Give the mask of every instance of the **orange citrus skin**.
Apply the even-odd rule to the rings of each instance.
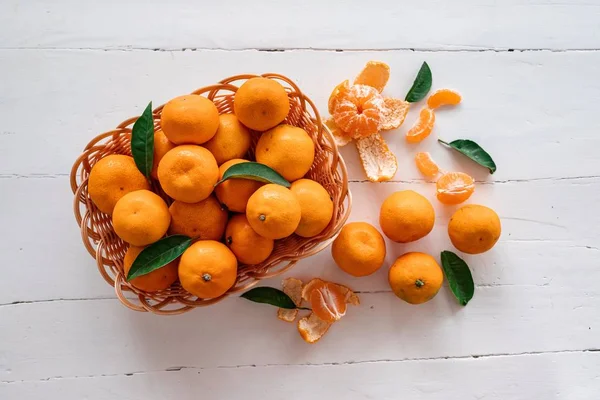
[[[128,282],[138,289],[148,292],[153,292],[169,288],[178,278],[178,264],[179,260],[175,260],[147,274],[137,277]],[[133,263],[137,257],[145,247],[130,246],[127,251],[123,261],[124,272],[126,278]]]
[[[250,198],[247,205],[246,216],[251,227],[260,235],[264,237],[276,240],[289,236],[297,229],[301,219],[301,209],[300,204],[295,195],[288,189],[282,186],[273,184],[268,184],[258,189]]]
[[[215,159],[211,153],[205,148],[195,145],[181,145],[167,152],[159,163],[158,172],[159,181],[164,191],[173,199],[189,203],[195,203],[205,199],[211,194],[218,179],[219,175],[219,169]]]
[[[349,80],[345,80],[336,86],[330,95],[328,102],[328,110],[330,114],[333,114],[337,105],[341,98],[343,98],[349,90],[350,88]]]
[[[168,209],[171,215],[171,223],[169,229],[169,235],[180,234],[185,235],[191,238],[205,240],[218,240],[222,239],[228,219],[228,213],[221,205],[213,195],[197,203],[186,203],[175,200]]]
[[[327,282],[313,289],[310,295],[310,301],[312,310],[318,317],[327,322],[335,322],[345,315],[347,307],[344,294],[338,285]]]
[[[246,126],[251,129],[262,132],[272,128],[281,123],[286,117],[290,109],[290,102],[287,93],[282,85],[276,81],[271,79],[260,77],[256,77],[248,80],[238,89],[234,96],[234,112],[238,119]]]
[[[332,245],[332,256],[337,266],[344,271],[352,276],[359,277],[370,275],[380,269],[384,262],[386,254],[386,247],[385,242],[382,236],[376,228],[369,224],[364,222],[353,222],[345,225],[338,236],[334,241]]]
[[[201,144],[210,140],[215,134],[219,126],[219,114],[218,110],[212,101],[199,95],[183,95],[175,98],[169,101],[164,107],[161,114],[161,128],[166,136],[172,143],[179,144]]]
[[[242,179],[232,178],[218,185],[215,189],[215,193],[220,202],[230,211],[235,212],[244,213],[249,199],[256,190],[263,186],[263,183],[248,179]],[[223,178],[224,173],[232,166],[239,163],[248,162],[247,160],[239,159],[234,159],[226,162],[219,167],[219,181]]]
[[[245,126],[240,123],[237,117],[233,114],[223,114],[219,116],[219,126],[215,136],[202,146],[206,148],[212,153],[216,160],[218,165],[220,165],[229,160],[243,158],[247,153],[251,144],[251,133]]]
[[[275,170],[287,180],[291,182],[301,178],[307,173],[313,164],[315,153],[314,144],[311,138],[304,129],[285,124],[282,124],[262,134],[255,149],[256,161],[263,164],[267,165]]]
[[[253,230],[244,214],[236,214],[229,220],[225,234],[225,242],[237,258],[240,263],[250,265],[260,264],[270,256],[274,247],[274,240],[263,237],[259,235]]]
[[[454,213],[450,220],[448,227],[448,234],[453,244],[458,250],[468,254],[479,254],[488,251],[496,244],[500,237],[501,233],[501,224],[500,219],[495,211],[487,207],[479,205],[467,205],[462,207]]]
[[[140,190],[129,193],[121,198],[117,203],[114,209],[112,217],[113,227],[115,232],[121,239],[130,244],[136,246],[143,246],[148,245],[157,241],[165,235],[169,226],[171,218],[166,204],[163,199],[151,191],[145,190]]]
[[[442,106],[449,105],[458,105],[462,100],[461,96],[458,92],[448,89],[440,89],[434,93],[428,98],[427,102],[427,106],[431,109],[436,109]]]
[[[299,201],[301,209],[301,219],[295,233],[302,237],[313,237],[321,233],[329,224],[333,215],[333,202],[329,194],[324,187],[315,181],[308,179],[300,179],[292,183],[290,189]]]
[[[443,282],[443,273],[441,268],[434,258],[425,253],[411,252],[403,255],[396,260],[388,272],[388,278],[390,286],[397,297],[411,304],[420,304],[431,300],[438,292]]]
[[[375,88],[378,92],[382,92],[387,83],[389,79],[390,73],[390,67],[386,64],[382,62],[378,61],[369,61],[360,73],[355,79],[354,84],[360,84],[369,86]]]
[[[167,152],[177,146],[174,143],[170,142],[162,130],[155,130],[154,137],[154,146],[153,167],[151,172],[151,176],[155,179],[158,179],[158,167],[159,163]]]
[[[406,141],[413,144],[415,143],[419,143],[430,135],[433,129],[435,121],[435,115],[432,109],[427,108],[423,108],[420,113],[419,119],[415,124],[406,134]]]
[[[237,260],[234,254],[222,243],[215,241],[207,240],[205,241],[201,240],[196,242],[189,247],[181,257],[179,268],[179,277],[182,287],[191,294],[203,299],[216,298],[223,295],[235,284],[237,276]]]
[[[123,155],[109,155],[98,161],[92,168],[88,181],[88,192],[92,200],[98,209],[104,213],[111,215],[116,204],[125,194],[142,189],[149,190],[150,186],[147,180],[144,176],[138,169],[132,157]]]
[[[437,180],[436,185],[437,197],[440,202],[447,205],[452,205],[459,204],[465,201],[473,194],[475,187],[473,178],[466,174],[461,172],[451,172],[443,175]]]
[[[435,214],[434,209],[430,202],[423,196],[411,190],[394,192],[382,204],[380,211],[380,225],[385,235],[392,240],[399,243],[406,243],[418,240],[430,233],[433,228],[435,220]]]

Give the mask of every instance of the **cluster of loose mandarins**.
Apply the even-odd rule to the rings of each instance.
[[[109,155],[99,160],[92,168],[88,182],[88,192],[95,206],[102,212],[111,215],[114,231],[121,239],[130,245],[123,262],[125,276],[143,249],[167,235],[185,235],[194,240],[193,244],[175,261],[131,280],[130,284],[143,291],[152,292],[169,288],[178,279],[185,290],[202,299],[215,298],[224,294],[236,283],[238,264],[251,265],[262,263],[271,255],[276,240],[295,234],[304,237],[314,237],[326,228],[333,216],[333,203],[327,190],[314,180],[304,178],[313,164],[315,153],[314,141],[304,129],[283,123],[291,109],[288,94],[281,84],[271,79],[256,77],[246,81],[233,96],[234,114],[220,114],[212,100],[199,95],[187,95],[171,99],[162,110],[159,129],[154,132],[154,152],[151,182],[139,171],[133,158],[127,155]],[[222,182],[223,175],[231,166],[253,160],[269,167],[291,183],[290,188],[249,179],[230,179]],[[151,190],[152,183],[160,185],[171,205]],[[254,135],[260,135],[254,151],[254,160],[247,159]]]

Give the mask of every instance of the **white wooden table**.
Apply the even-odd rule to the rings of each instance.
[[[0,7],[0,271],[0,399],[337,399],[600,399],[600,136],[598,129],[600,98],[600,0],[321,1],[202,1],[69,0],[1,0]],[[481,256],[467,257],[476,282],[475,297],[467,307],[458,306],[446,286],[434,300],[418,307],[405,304],[390,293],[384,268],[369,278],[350,278],[335,267],[328,250],[299,264],[289,275],[304,278],[319,276],[348,285],[360,292],[361,302],[314,347],[301,341],[295,326],[275,319],[275,309],[232,297],[215,306],[168,318],[130,311],[120,304],[84,249],[72,213],[72,196],[67,178],[73,161],[92,137],[141,112],[150,99],[156,104],[237,73],[279,72],[294,78],[325,114],[328,93],[340,80],[353,77],[372,58],[390,63],[392,74],[386,93],[403,97],[421,63],[426,60],[433,70],[434,88],[458,88],[465,102],[457,109],[438,112],[436,133],[444,139],[471,138],[492,153],[499,167],[493,176],[435,143],[433,136],[414,148],[405,144],[402,135],[417,117],[416,106],[401,130],[384,134],[399,160],[399,172],[392,183],[367,184],[353,147],[342,149],[349,167],[354,204],[351,219],[377,223],[379,204],[392,191],[411,188],[429,197],[437,208],[435,231],[423,240],[406,246],[389,243],[387,265],[407,250],[426,251],[438,257],[441,250],[452,249],[445,230],[453,208],[440,206],[433,197],[434,187],[419,175],[412,158],[416,150],[427,151],[446,169],[472,173],[479,182],[470,202],[492,206],[502,218],[503,234],[495,249]],[[278,287],[280,278],[265,283]]]

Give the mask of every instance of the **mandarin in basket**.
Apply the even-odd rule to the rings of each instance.
[[[380,211],[380,225],[385,235],[392,240],[399,243],[406,243],[418,240],[430,233],[434,226],[435,218],[435,212],[433,207],[429,201],[423,196],[411,190],[405,190],[393,193],[383,201]]]
[[[286,117],[290,109],[290,103],[287,93],[282,85],[275,80],[262,77],[256,77],[248,80],[238,89],[234,96],[234,111],[236,116],[243,124],[251,129],[262,132],[272,128],[281,123]]]
[[[179,260],[177,259],[147,274],[132,279],[129,283],[133,286],[141,290],[148,292],[152,292],[167,289],[178,279],[178,266]],[[130,246],[127,251],[123,260],[124,274],[126,278],[133,263],[137,257],[145,247]]]
[[[241,179],[233,178],[219,184],[215,189],[215,193],[220,202],[230,211],[244,213],[250,196],[263,185],[263,183],[248,179]],[[219,181],[223,178],[224,173],[233,165],[241,163],[248,162],[248,160],[234,159],[226,162],[219,167]]]
[[[250,265],[258,264],[266,260],[272,253],[274,246],[274,240],[263,237],[258,234],[253,230],[244,214],[235,214],[229,221],[225,233],[225,243],[234,254],[240,263]]]
[[[169,229],[169,234],[182,234],[194,239],[211,240],[221,240],[223,236],[228,219],[228,213],[221,205],[215,197],[212,195],[207,198],[197,203],[185,203],[177,200],[173,202],[169,208],[171,216],[171,223]]]
[[[247,205],[246,214],[250,226],[261,236],[272,239],[281,239],[291,235],[297,229],[301,219],[301,209],[299,201],[293,193],[288,189],[282,186],[274,184],[268,184],[258,189],[250,198]]]
[[[154,179],[158,179],[158,167],[159,163],[167,152],[178,146],[171,142],[170,142],[162,130],[159,129],[154,132],[154,146],[153,165],[151,175]]]
[[[334,241],[332,245],[332,256],[337,266],[344,271],[352,276],[359,277],[370,275],[379,269],[383,265],[386,254],[386,247],[385,242],[382,236],[376,228],[369,224],[364,222],[353,222],[345,225],[338,236]]]
[[[333,202],[330,195],[323,186],[313,180],[307,179],[300,179],[292,183],[290,190],[297,198],[299,202],[301,210],[301,219],[295,233],[302,237],[313,237],[321,233],[327,227],[333,216]]]
[[[249,150],[251,143],[251,136],[250,132],[245,126],[241,124],[237,117],[233,114],[221,114],[219,117],[220,122],[219,127],[214,137],[202,145],[206,148],[215,156],[218,166],[229,160],[243,158]]]
[[[171,219],[167,205],[161,197],[154,193],[148,190],[138,190],[127,194],[120,199],[115,206],[112,217],[113,227],[115,232],[121,239],[130,244],[136,246],[143,246],[151,244],[157,241],[165,235],[169,227]]]
[[[443,273],[441,268],[434,258],[428,254],[416,252],[411,252],[403,255],[396,260],[388,272],[388,278],[390,286],[397,297],[411,304],[420,304],[431,300],[438,292],[443,282]]]
[[[169,101],[164,107],[161,114],[161,128],[168,139],[175,144],[201,144],[206,142],[214,136],[219,126],[219,114],[218,110],[212,101],[200,95],[183,95],[175,98]]]
[[[364,85],[352,85],[349,89],[338,101],[332,115],[336,124],[345,132],[356,138],[366,137],[378,132],[383,117],[384,107],[384,99],[375,88]]]
[[[195,203],[205,199],[211,194],[218,179],[219,175],[219,169],[213,155],[205,148],[195,145],[181,145],[167,152],[159,163],[158,172],[159,181],[165,193],[175,200],[191,203]]]
[[[310,169],[314,160],[315,154],[314,144],[311,138],[303,128],[282,124],[262,134],[256,146],[255,153],[257,162],[264,164],[275,170],[290,182],[302,178]]]
[[[182,287],[190,293],[202,299],[207,299],[219,297],[224,294],[235,284],[237,277],[237,260],[235,256],[228,247],[219,242],[210,240],[200,240],[191,245],[182,255],[179,264],[179,277]]]
[[[150,186],[147,180],[144,176],[138,169],[133,158],[129,156],[121,155],[108,155],[100,160],[92,167],[88,181],[88,192],[93,202],[100,211],[111,215],[116,204],[124,195],[133,191],[145,189],[149,190]]]

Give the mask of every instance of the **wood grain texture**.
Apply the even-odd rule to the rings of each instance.
[[[34,400],[56,396],[63,400],[80,400],[84,398],[99,400],[113,400],[117,397],[132,400],[165,399],[196,400],[199,395],[206,400],[237,399],[243,390],[245,400],[261,400],[267,398],[297,400],[309,398],[343,398],[349,400],[375,399],[387,400],[427,398],[433,400],[463,399],[514,400],[548,399],[563,400],[596,400],[600,387],[598,372],[600,357],[597,352],[573,353],[453,359],[326,365],[302,365],[260,367],[244,366],[225,368],[202,369],[177,366],[161,371],[137,372],[126,375],[64,377],[32,382],[0,383],[0,394],[9,399]]]
[[[134,48],[163,49],[202,48],[242,49],[253,48],[271,49],[292,48],[343,49],[386,49],[409,48],[440,50],[503,48],[532,49],[587,49],[600,47],[600,37],[597,31],[600,9],[598,3],[588,0],[505,0],[501,2],[490,0],[464,0],[451,2],[436,0],[413,1],[373,0],[368,3],[352,0],[285,2],[270,0],[251,2],[239,0],[206,4],[191,0],[160,1],[156,0],[142,2],[131,0],[86,1],[70,0],[47,1],[41,0],[5,0],[0,5],[0,47],[24,48],[55,47],[62,48]]]

